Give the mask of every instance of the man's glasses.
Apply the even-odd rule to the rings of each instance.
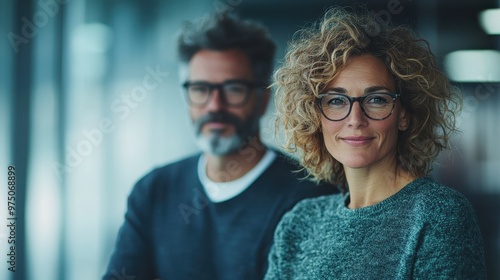
[[[380,93],[372,93],[365,96],[354,98],[343,94],[333,93],[328,93],[320,94],[317,99],[319,108],[324,116],[331,121],[340,121],[348,117],[352,109],[354,102],[358,101],[365,115],[372,120],[382,120],[388,118],[393,112],[397,98],[400,94],[385,92]]]
[[[262,87],[262,85],[253,82],[242,80],[231,80],[223,83],[213,84],[215,83],[201,82],[185,82],[182,86],[186,89],[186,93],[190,106],[201,107],[207,104],[211,97],[213,90],[217,89],[221,95],[222,101],[227,105],[236,107],[245,105],[249,98],[251,91],[255,88]]]

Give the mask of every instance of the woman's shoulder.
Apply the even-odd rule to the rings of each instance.
[[[327,195],[311,198],[304,199],[299,202],[289,211],[283,216],[276,229],[275,234],[275,240],[278,245],[284,242],[289,242],[296,243],[309,235],[316,227],[321,225],[324,221],[325,215],[333,208],[344,200],[346,198],[340,194],[333,194],[331,195]]]
[[[457,191],[449,187],[439,183],[430,178],[418,178],[407,186],[411,189],[408,193],[408,199],[412,200],[414,207],[420,211],[425,210],[420,213],[426,213],[437,219],[444,219],[449,220],[450,215],[455,216],[473,216],[475,215],[472,207],[470,203],[464,195]]]
[[[304,199],[298,202],[291,210],[286,213],[282,219],[282,224],[286,224],[289,223],[297,225],[305,223],[311,223],[311,221],[317,221],[328,212],[335,208],[345,200],[345,196],[341,194],[331,194],[322,196]]]
[[[297,203],[296,205],[290,212],[298,216],[304,216],[317,215],[323,213],[327,210],[332,209],[336,206],[344,203],[345,199],[345,195],[341,194],[331,194],[317,197],[309,198],[304,199]]]
[[[428,177],[423,177],[415,180],[408,185],[412,191],[410,195],[414,196],[427,202],[434,203],[444,204],[449,205],[467,203],[465,196],[456,190],[437,182],[433,179]]]

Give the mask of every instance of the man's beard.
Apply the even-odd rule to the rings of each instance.
[[[249,116],[246,120],[242,120],[233,114],[226,112],[228,111],[220,110],[222,111],[208,113],[193,122],[195,130],[196,141],[199,147],[203,152],[218,156],[222,156],[234,153],[251,137],[258,135],[259,127],[259,119],[256,113]],[[230,124],[234,126],[235,132],[233,135],[223,136],[224,130],[211,130],[208,135],[203,135],[202,130],[203,126],[210,122],[218,122]]]

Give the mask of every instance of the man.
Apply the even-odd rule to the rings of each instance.
[[[181,76],[186,79],[183,85],[196,138],[202,153],[155,170],[139,181],[130,195],[124,224],[120,232],[114,252],[104,279],[110,279],[119,275],[134,276],[139,279],[263,279],[267,266],[267,256],[272,242],[274,230],[282,215],[301,199],[334,192],[335,188],[331,186],[319,186],[307,181],[299,181],[301,175],[294,172],[299,169],[291,160],[265,147],[259,137],[259,119],[264,113],[269,97],[267,88],[272,69],[275,46],[262,26],[249,21],[242,21],[224,12],[184,26],[178,41],[178,50],[182,65]]]

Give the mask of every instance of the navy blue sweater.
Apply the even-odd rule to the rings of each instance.
[[[317,185],[308,181],[299,181],[292,171],[299,168],[290,161],[279,155],[261,176],[247,189],[237,196],[229,200],[217,203],[210,202],[198,178],[197,167],[199,155],[197,155],[152,171],[138,182],[129,197],[125,221],[120,231],[115,248],[104,279],[121,278],[134,276],[136,280],[149,279],[263,279],[267,266],[267,257],[270,249],[275,228],[283,214],[290,209],[301,199],[337,192],[333,186]]]

